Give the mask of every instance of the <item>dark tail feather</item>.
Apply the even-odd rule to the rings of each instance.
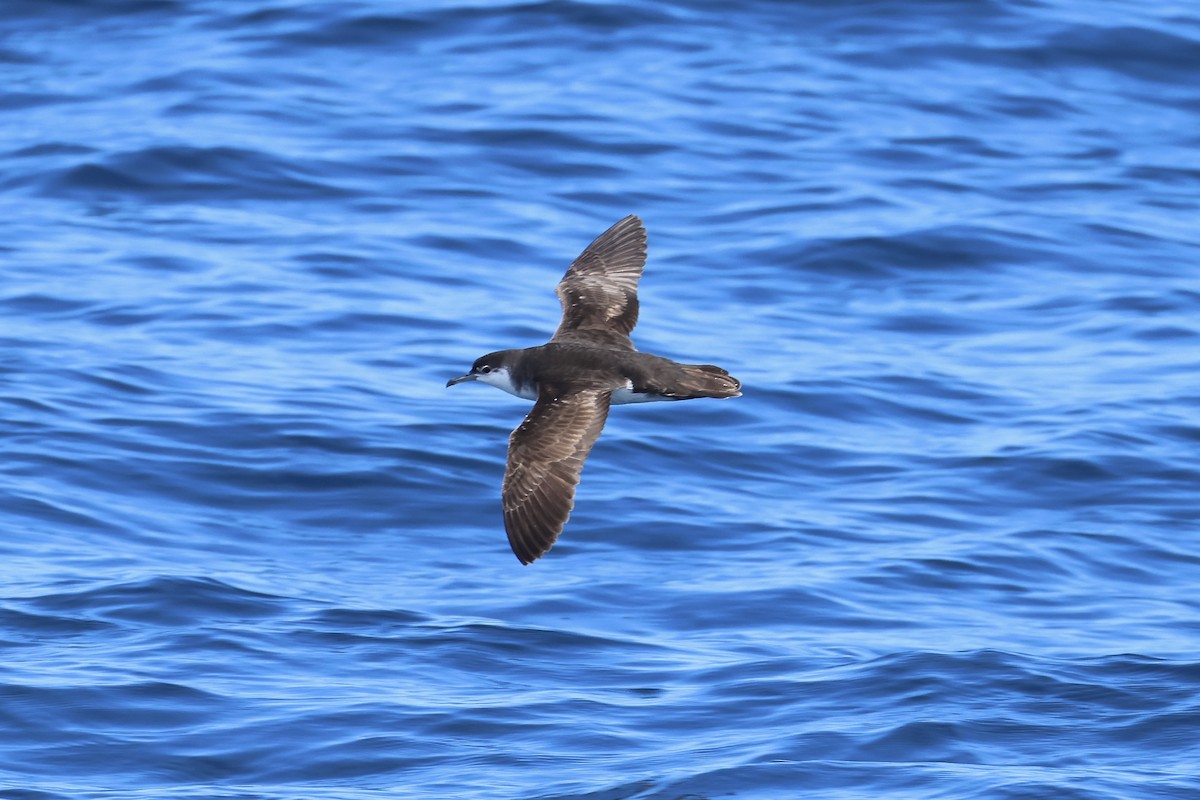
[[[741,383],[724,369],[713,365],[680,365],[681,374],[677,383],[668,394],[683,399],[687,399],[707,397],[712,398],[727,398],[740,396]]]

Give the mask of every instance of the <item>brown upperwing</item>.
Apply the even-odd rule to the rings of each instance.
[[[522,423],[511,435],[502,493],[505,526],[512,550],[523,564],[529,564],[550,549],[563,529],[573,507],[575,491],[585,459],[603,429],[610,405],[611,388],[591,387],[558,394],[558,387],[542,385],[535,405]]]
[[[638,307],[637,289],[646,258],[646,232],[640,219],[633,214],[615,224],[593,241],[569,267],[556,289],[563,311],[562,320],[551,341],[635,350],[629,335],[637,323]]]

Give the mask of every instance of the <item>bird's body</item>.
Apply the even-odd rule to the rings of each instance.
[[[715,388],[711,386],[711,375],[727,375],[722,369],[704,366],[682,365],[665,358],[645,353],[576,344],[560,344],[552,342],[541,346],[492,354],[513,365],[509,370],[497,371],[476,379],[526,400],[538,400],[538,385],[590,384],[606,388],[611,392],[611,405],[690,399],[697,397],[728,397],[728,384],[722,383]],[[698,383],[694,370],[701,370]]]
[[[638,352],[629,337],[638,317],[637,283],[645,261],[645,232],[640,220],[631,214],[600,236],[575,260],[556,289],[563,307],[563,318],[551,342],[537,347],[493,352],[476,360],[470,372],[447,383],[447,387],[470,379],[486,383],[536,403],[522,424],[512,433],[502,494],[506,530],[515,555],[527,565],[552,547],[569,516],[583,463],[602,429],[611,405],[708,397],[721,398],[740,396],[740,383],[719,366],[681,364],[659,356]]]

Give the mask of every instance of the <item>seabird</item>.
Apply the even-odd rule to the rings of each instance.
[[[639,402],[740,397],[740,382],[718,366],[682,364],[636,350],[630,337],[639,315],[637,288],[646,258],[646,233],[640,218],[630,214],[595,239],[569,267],[556,289],[563,311],[561,322],[549,343],[531,348],[502,350],[479,357],[466,374],[448,381],[447,387],[467,381],[479,381],[535,403],[531,411],[511,435],[502,492],[504,525],[513,551],[523,565],[533,562],[552,547],[568,519],[584,462],[604,426],[610,405]]]

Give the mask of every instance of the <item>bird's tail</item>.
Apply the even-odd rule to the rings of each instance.
[[[679,365],[681,373],[672,389],[670,394],[680,399],[705,398],[727,398],[741,396],[739,381],[722,368],[712,365]]]

